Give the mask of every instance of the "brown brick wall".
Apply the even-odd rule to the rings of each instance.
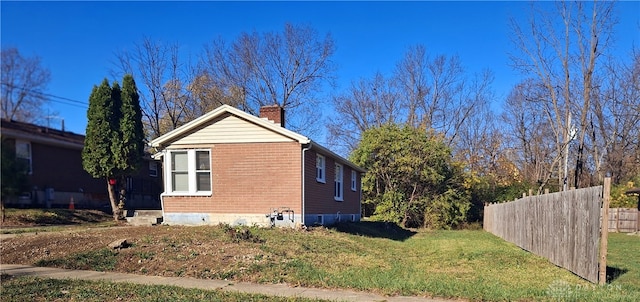
[[[211,149],[213,194],[205,197],[191,196],[164,196],[164,206],[165,212],[183,213],[246,213],[265,214],[269,213],[271,208],[280,207],[290,207],[297,214],[301,214],[301,159],[300,155],[301,147],[298,142],[288,142],[284,143],[248,143],[204,145],[197,147],[201,149]]]
[[[305,180],[306,184],[305,197],[305,210],[306,214],[334,214],[338,212],[345,214],[359,214],[360,208],[360,177],[358,174],[357,185],[357,189],[354,193],[351,188],[350,182],[351,178],[351,168],[343,164],[343,197],[344,201],[336,201],[334,198],[334,188],[335,160],[328,155],[320,154],[325,156],[325,179],[326,183],[321,183],[316,180],[316,151],[307,151],[305,155]]]
[[[57,147],[31,142],[32,154],[32,174],[29,179],[32,186],[37,186],[40,191],[46,187],[52,188],[56,191],[75,192],[79,192],[80,188],[86,193],[95,194],[106,194],[107,190],[106,179],[96,179],[83,170],[82,161],[81,150]]]

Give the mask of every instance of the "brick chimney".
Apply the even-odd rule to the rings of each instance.
[[[285,116],[284,109],[278,105],[271,105],[269,106],[264,106],[260,108],[260,117],[263,118],[270,120],[284,128],[285,126]]]

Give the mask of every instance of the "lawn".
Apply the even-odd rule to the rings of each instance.
[[[220,301],[228,302],[243,301],[303,302],[324,301],[313,299],[269,297],[262,295],[225,292],[218,290],[207,290],[187,289],[174,286],[141,285],[126,283],[103,282],[91,281],[44,279],[28,277],[7,278],[3,275],[1,301],[61,301],[76,301],[80,302],[103,301]]]
[[[596,286],[549,262],[481,230],[441,231],[409,231],[391,225],[369,222],[355,224],[344,224],[336,228],[317,228],[306,230],[215,227],[180,227],[164,226],[80,232],[71,235],[55,234],[11,238],[2,243],[3,262],[123,272],[164,276],[184,276],[266,283],[286,283],[303,286],[331,288],[346,288],[390,295],[409,295],[498,301],[502,300],[627,301],[640,301],[640,237],[621,234],[610,234],[608,266],[614,278],[606,286]],[[105,249],[106,243],[119,238],[126,238],[133,245],[116,253]]]

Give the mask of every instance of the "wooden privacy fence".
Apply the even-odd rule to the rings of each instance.
[[[608,232],[620,232],[627,233],[640,231],[640,211],[635,208],[610,208],[609,211],[609,215]]]
[[[484,229],[507,241],[511,242],[526,250],[549,259],[552,263],[569,270],[581,277],[597,284],[599,275],[599,255],[600,223],[603,190],[603,186],[594,187],[526,197],[512,202],[486,205],[484,209]],[[606,256],[606,245],[604,248]]]

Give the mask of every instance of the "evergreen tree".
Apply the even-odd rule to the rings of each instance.
[[[113,142],[114,137],[116,137],[114,124],[117,118],[114,113],[114,106],[112,96],[112,89],[106,79],[98,86],[94,86],[89,99],[89,106],[87,114],[88,121],[84,145],[82,152],[83,168],[91,175],[95,178],[112,178],[116,176],[116,166],[114,165]]]
[[[105,178],[107,185],[111,206],[115,220],[119,220],[122,216],[124,205],[122,201],[118,201],[116,189],[116,180],[124,176],[136,173],[143,159],[144,151],[144,134],[142,129],[141,112],[136,86],[132,77],[128,75],[123,78],[123,90],[116,81],[111,87],[105,78],[100,86],[94,87],[89,100],[88,119],[85,142],[82,154],[84,169],[95,178]]]
[[[119,128],[121,137],[122,146],[119,148],[120,154],[118,167],[126,174],[131,174],[137,172],[143,163],[145,139],[142,121],[142,114],[136,85],[132,75],[125,75],[123,79],[123,86],[121,94],[121,99],[122,103],[121,110],[121,116]]]

